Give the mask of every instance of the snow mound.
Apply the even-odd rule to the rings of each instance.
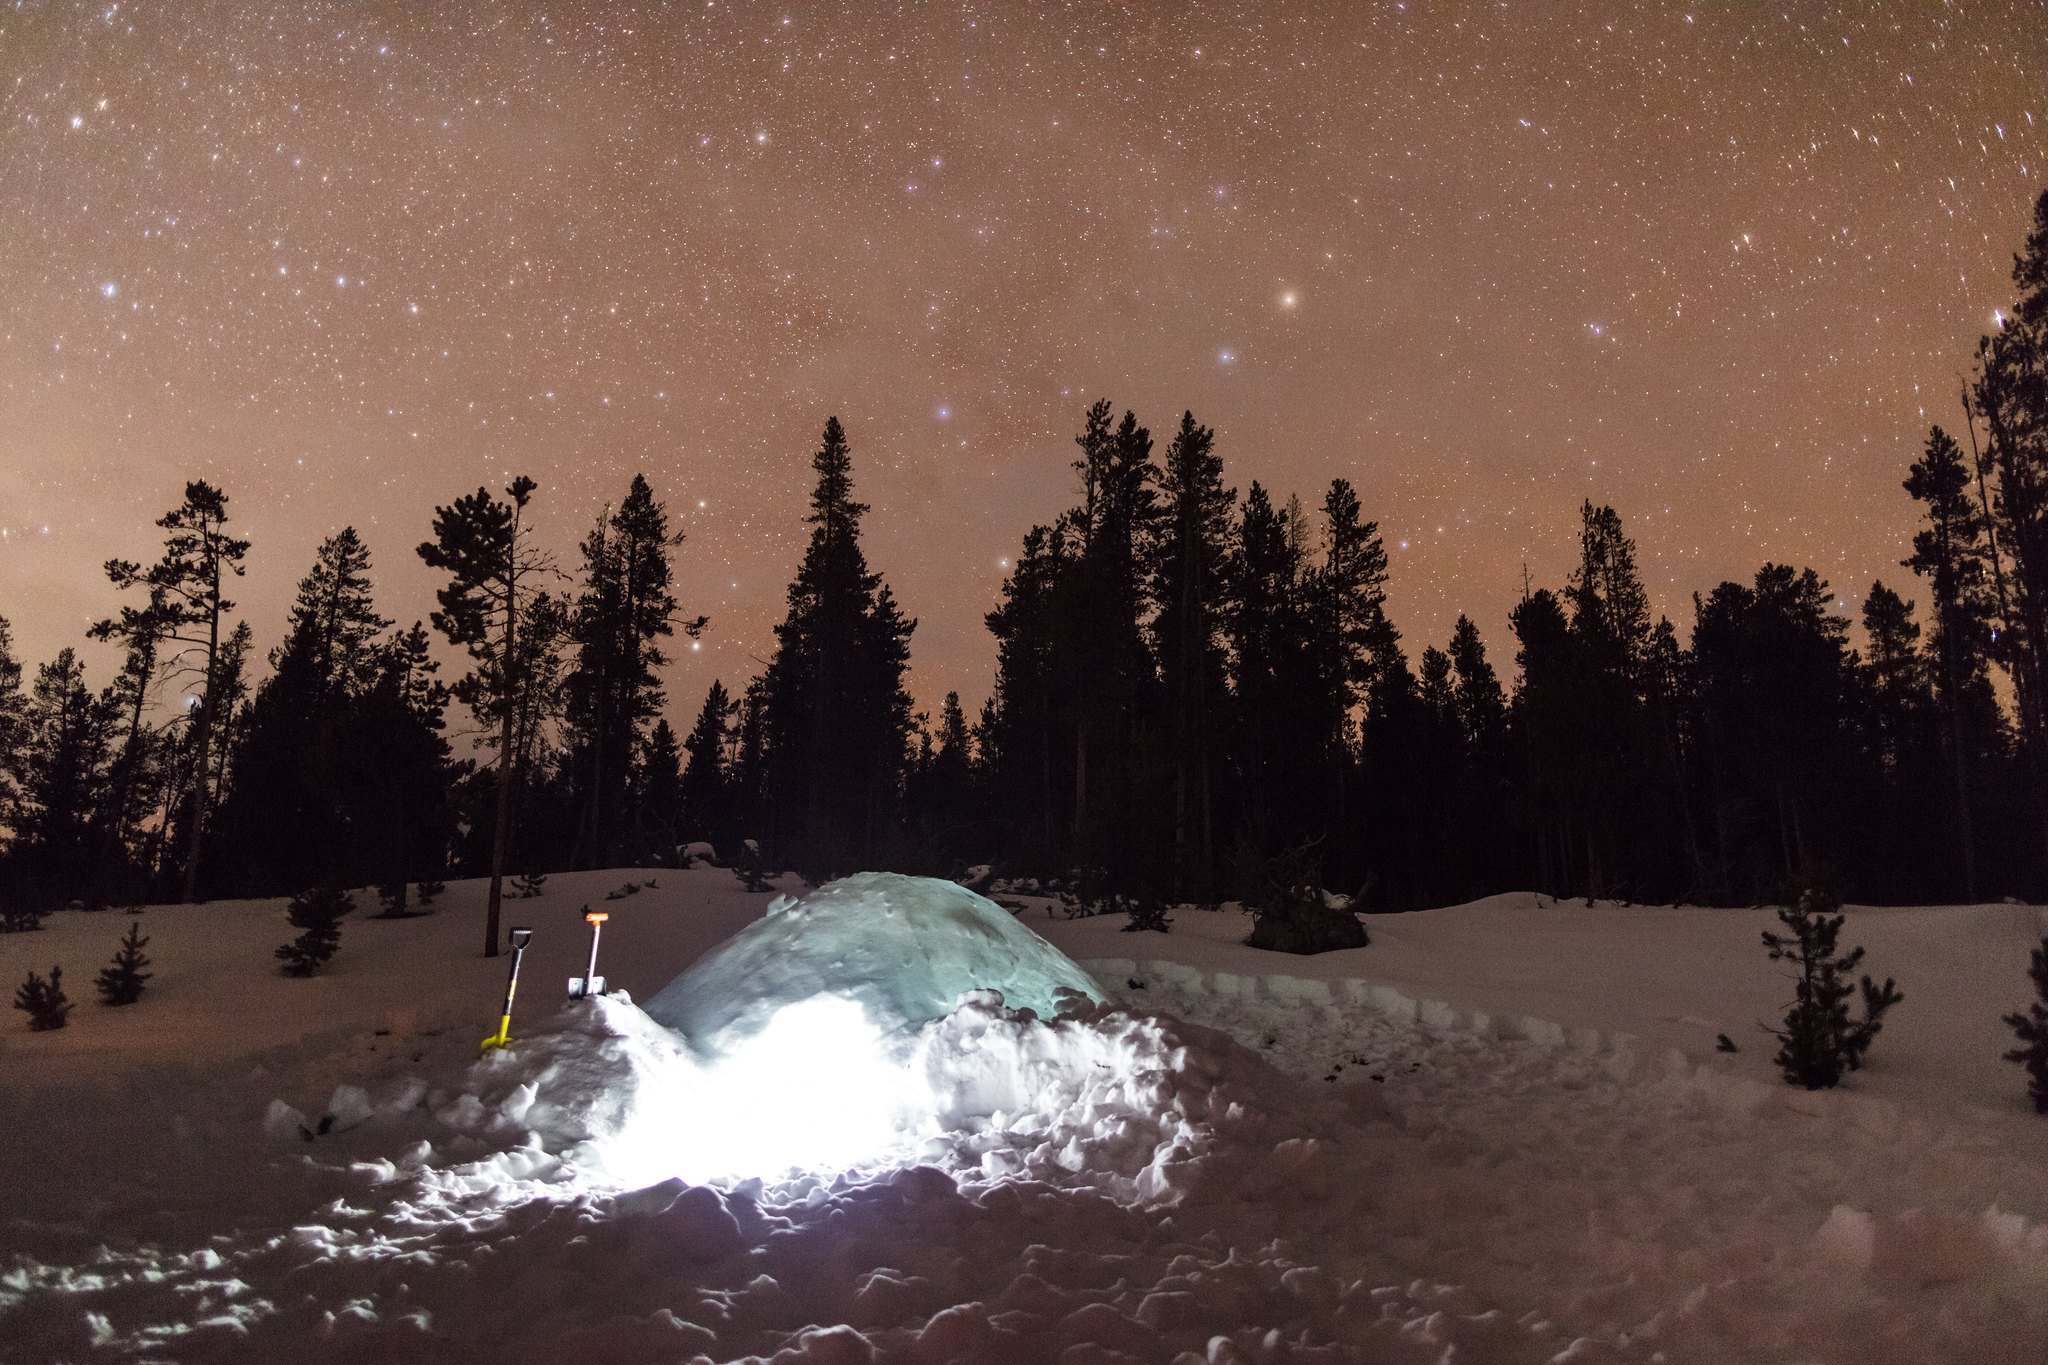
[[[896,874],[864,873],[828,883],[800,899],[777,898],[764,917],[694,964],[647,1002],[647,1014],[683,1035],[701,1056],[722,1057],[763,1032],[782,1009],[823,996],[854,1001],[897,1052],[906,1052],[918,1028],[947,1014],[965,993],[995,989],[1009,1006],[1050,1018],[1068,992],[1098,1003],[1104,994],[1087,973],[993,902],[951,882]]]

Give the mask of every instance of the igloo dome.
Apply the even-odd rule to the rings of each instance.
[[[964,992],[985,989],[999,990],[1007,1006],[1053,1016],[1063,992],[1072,991],[1098,1002],[1105,996],[1088,973],[993,902],[949,881],[887,873],[862,873],[826,884],[799,899],[778,898],[764,916],[693,965],[645,1003],[647,1015],[683,1036],[701,1057],[718,1058],[758,1035],[786,1008],[822,999],[855,1002],[888,1046],[908,1050],[921,1026],[946,1015]]]

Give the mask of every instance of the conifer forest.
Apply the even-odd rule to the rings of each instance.
[[[915,618],[863,547],[863,529],[893,512],[861,501],[859,433],[824,419],[786,612],[759,672],[676,698],[664,673],[680,643],[714,630],[674,568],[680,538],[652,459],[564,557],[539,548],[549,499],[529,476],[417,510],[418,544],[338,529],[304,568],[283,639],[256,640],[234,601],[263,518],[203,479],[105,566],[104,615],[81,633],[119,666],[100,678],[79,648],[23,660],[0,625],[0,892],[11,912],[357,887],[672,861],[692,842],[813,878],[875,868],[954,876],[977,864],[1139,901],[1255,899],[1276,866],[1305,864],[1373,910],[1411,910],[1531,886],[1558,896],[1713,905],[1781,902],[1814,885],[1866,903],[1972,902],[2048,893],[2048,194],[2014,257],[2011,307],[1974,351],[1954,412],[1915,437],[1919,456],[1894,472],[1919,528],[1851,617],[1821,574],[1799,562],[1762,563],[1747,580],[1697,584],[1680,619],[1652,613],[1629,509],[1584,501],[1575,569],[1561,582],[1527,582],[1506,620],[1459,619],[1442,641],[1405,635],[1386,607],[1390,565],[1368,487],[1269,488],[1231,472],[1229,439],[1188,412],[1137,414],[1100,399],[1076,414],[1071,506],[1038,508],[985,619],[993,673],[985,701],[912,697]],[[440,584],[430,605],[379,596],[378,565],[416,554]]]

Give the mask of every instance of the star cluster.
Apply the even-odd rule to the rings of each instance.
[[[679,516],[681,598],[714,627],[676,667],[677,709],[758,669],[802,542],[809,453],[828,413],[851,433],[871,555],[914,616],[917,695],[985,694],[993,655],[981,622],[1023,530],[1072,502],[1071,437],[1088,402],[1107,394],[1163,432],[1185,407],[1216,428],[1231,480],[1315,498],[1332,475],[1350,477],[1389,540],[1395,617],[1417,649],[1466,611],[1506,659],[1506,611],[1524,582],[1563,579],[1582,496],[1615,503],[1638,539],[1657,604],[1684,623],[1691,592],[1775,558],[1818,567],[1852,608],[1875,576],[1898,584],[1913,512],[1897,486],[1930,421],[1960,427],[1956,390],[1976,336],[1989,329],[2044,170],[2048,21],[2037,4],[1681,7],[1651,4],[755,5],[136,6],[16,6],[0,28],[0,572],[0,605],[26,658],[44,659],[112,605],[99,562],[151,553],[152,521],[194,476],[223,484],[254,547],[241,602],[266,640],[320,537],[353,522],[378,554],[382,606],[408,621],[431,606],[431,577],[412,554],[436,502],[523,471],[541,480],[537,517],[564,553],[637,469]]]

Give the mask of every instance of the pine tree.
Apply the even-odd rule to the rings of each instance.
[[[1240,864],[1269,855],[1280,829],[1298,830],[1304,822],[1298,792],[1320,756],[1302,690],[1306,677],[1306,624],[1302,597],[1303,555],[1265,489],[1255,480],[1245,495],[1229,567],[1227,632],[1233,681],[1230,755],[1237,773],[1242,819]]]
[[[1458,725],[1455,689],[1452,679],[1452,667],[1448,653],[1434,646],[1425,647],[1420,663],[1417,679],[1419,699],[1431,714],[1432,719],[1447,726]]]
[[[1582,506],[1581,562],[1566,593],[1575,630],[1594,652],[1598,666],[1633,683],[1640,670],[1649,644],[1652,627],[1647,595],[1637,567],[1635,542],[1623,532],[1621,519],[1611,506],[1594,507],[1589,499]]]
[[[1309,644],[1313,682],[1302,702],[1317,723],[1320,757],[1315,769],[1327,785],[1319,795],[1329,806],[1331,827],[1349,832],[1355,823],[1355,780],[1358,733],[1353,718],[1365,704],[1379,674],[1390,665],[1400,639],[1385,611],[1388,557],[1376,523],[1362,519],[1361,503],[1348,480],[1335,479],[1323,500],[1323,559],[1307,584]],[[1363,869],[1339,868],[1352,875]]]
[[[720,681],[714,680],[683,747],[689,756],[680,783],[681,831],[691,839],[705,839],[724,852],[727,841],[736,838],[733,807],[732,776],[729,770],[728,741],[739,709]]]
[[[23,667],[13,651],[12,629],[5,617],[0,617],[0,825],[11,824],[13,805],[19,791],[19,782],[25,758],[26,726],[26,701],[21,690]]]
[[[993,775],[992,784],[1013,832],[1041,863],[1054,866],[1067,835],[1078,837],[1088,783],[1086,744],[1069,725],[1073,715],[1065,694],[1066,672],[1060,650],[1059,626],[1072,581],[1073,562],[1062,527],[1035,526],[1026,534],[1021,552],[1003,584],[998,605],[984,620],[997,642],[996,681],[989,701],[984,750]]]
[[[1881,1028],[1885,1012],[1904,998],[1889,978],[1879,989],[1866,974],[1860,979],[1863,1018],[1851,1020],[1847,1001],[1858,991],[1847,980],[1861,962],[1864,951],[1860,946],[1838,956],[1838,936],[1844,921],[1836,898],[1810,889],[1800,895],[1797,905],[1779,910],[1778,918],[1791,932],[1789,936],[1766,931],[1761,936],[1771,960],[1796,964],[1795,1001],[1786,1015],[1783,1029],[1769,1029],[1781,1042],[1775,1060],[1788,1082],[1811,1090],[1835,1087],[1845,1070],[1859,1070],[1864,1054]]]
[[[1442,869],[1451,880],[1442,894],[1448,898],[1469,899],[1526,883],[1517,823],[1511,806],[1512,772],[1507,699],[1476,626],[1461,613],[1446,649],[1452,668],[1452,709],[1464,765],[1456,818],[1460,827],[1458,866]]]
[[[313,887],[292,897],[287,910],[288,923],[302,931],[293,941],[277,948],[274,955],[284,964],[281,969],[285,975],[304,977],[313,975],[330,960],[338,949],[342,918],[354,910],[353,898],[346,893],[330,887]]]
[[[218,647],[211,688],[205,696],[188,696],[184,723],[158,737],[160,795],[150,799],[161,815],[147,834],[140,861],[152,877],[181,886],[195,836],[204,839],[206,831],[218,828],[218,810],[231,785],[229,781],[246,711],[249,684],[245,670],[253,636],[247,621],[237,623]]]
[[[365,866],[364,833],[381,814],[382,791],[374,804],[359,799],[363,763],[386,739],[390,715],[364,716],[361,700],[374,686],[384,663],[382,632],[391,624],[372,604],[371,555],[352,527],[325,539],[298,586],[285,638],[268,656],[273,672],[257,689],[234,749],[235,782],[221,803],[219,850],[225,874],[214,880],[225,889],[244,895],[268,894],[318,881],[354,882],[385,878],[389,868]]]
[[[102,805],[114,717],[107,702],[86,688],[82,663],[68,646],[39,670],[23,714],[25,741],[18,759],[18,791],[11,817],[16,840],[11,852],[18,902],[46,906],[69,898],[85,885],[93,844],[92,819]]]
[[[1977,852],[1971,801],[1977,773],[1998,726],[1997,707],[1988,676],[1995,606],[1982,510],[1971,492],[1971,476],[1959,445],[1938,426],[1931,429],[1922,459],[1914,464],[1903,486],[1911,497],[1924,506],[1927,525],[1914,536],[1914,553],[1902,563],[1929,581],[1933,624],[1934,690],[1943,718],[1943,735],[1956,845],[1961,854],[1964,898],[1977,899]]]
[[[1872,719],[1882,762],[1889,771],[1909,763],[1923,716],[1931,702],[1926,661],[1919,648],[1921,629],[1914,617],[1914,606],[1880,581],[1875,581],[1866,595],[1862,616],[1867,642],[1867,656],[1863,663]]]
[[[1528,593],[1511,613],[1520,679],[1512,704],[1513,742],[1521,769],[1532,838],[1536,884],[1556,896],[1585,886],[1574,867],[1575,850],[1583,846],[1580,832],[1585,819],[1586,759],[1599,720],[1590,714],[1582,682],[1587,666],[1558,597],[1547,588]]]
[[[1206,898],[1215,878],[1215,800],[1213,759],[1218,716],[1225,693],[1225,663],[1220,637],[1228,609],[1224,597],[1236,492],[1223,486],[1221,458],[1215,454],[1213,432],[1185,412],[1167,452],[1161,482],[1164,519],[1154,585],[1157,612],[1154,623],[1172,737],[1173,887]]]
[[[1155,559],[1165,542],[1160,471],[1152,464],[1152,435],[1129,410],[1112,426],[1112,406],[1105,398],[1090,407],[1076,442],[1082,453],[1073,468],[1083,478],[1084,504],[1067,512],[1051,535],[1049,616],[1042,621],[1046,693],[1038,702],[1068,769],[1061,784],[1070,793],[1066,832],[1071,853],[1086,862],[1127,864],[1137,831],[1133,823],[1149,759],[1142,736],[1159,706],[1153,651],[1144,629]]]
[[[1458,719],[1474,752],[1483,756],[1496,752],[1505,739],[1508,705],[1497,675],[1487,658],[1483,641],[1473,623],[1460,613],[1447,651],[1456,677],[1454,697]]]
[[[2004,1016],[2004,1022],[2012,1029],[2022,1045],[2004,1054],[2005,1058],[2023,1066],[2029,1076],[2029,1094],[2038,1113],[2048,1115],[2048,937],[2044,937],[2041,944],[2032,950],[2029,974],[2038,998],[2023,1011]]]
[[[730,801],[732,827],[736,830],[759,830],[765,822],[765,761],[767,690],[765,677],[757,677],[751,680],[738,702],[735,719],[728,731],[725,770]]]
[[[1372,906],[1398,911],[1419,908],[1438,900],[1447,864],[1454,861],[1446,842],[1450,829],[1456,758],[1449,713],[1432,708],[1397,643],[1382,651],[1369,687],[1359,742],[1361,782],[1352,841],[1364,851]],[[1438,683],[1439,705],[1449,700],[1446,675]]]
[[[1578,657],[1576,702],[1585,713],[1576,727],[1585,746],[1577,755],[1579,833],[1583,844],[1582,887],[1591,896],[1613,895],[1658,860],[1636,836],[1638,816],[1663,803],[1655,789],[1657,774],[1649,759],[1656,751],[1643,694],[1654,630],[1636,559],[1636,547],[1612,506],[1595,507],[1589,499],[1581,506],[1581,560],[1564,594]]]
[[[655,721],[633,769],[633,807],[641,850],[663,860],[676,852],[676,835],[682,831],[682,745],[676,741],[676,730],[664,715]]]
[[[131,922],[110,965],[98,972],[97,987],[105,1005],[120,1006],[135,1003],[143,993],[145,984],[153,974],[143,969],[151,964],[142,950],[150,940],[141,934],[138,922]]]
[[[395,884],[432,877],[444,870],[455,831],[452,764],[442,716],[451,693],[438,679],[426,630],[419,623],[376,644],[367,655],[367,683],[346,697],[337,734],[346,737],[354,760],[336,762],[334,788],[346,818],[346,831],[333,877],[353,883],[382,879]]]
[[[971,732],[957,692],[946,693],[936,728],[926,725],[926,716],[918,716],[918,752],[907,783],[907,803],[913,819],[915,864],[936,874],[956,874],[972,857],[986,854],[986,846],[975,842],[980,836],[982,823]]]
[[[1972,420],[1983,418],[1989,438],[1976,467],[1979,505],[1987,520],[1986,548],[1991,552],[1994,593],[1999,602],[1998,655],[2012,675],[2022,753],[2030,770],[2029,794],[2043,844],[2048,846],[2048,190],[2035,203],[2032,229],[2015,261],[2012,277],[2021,295],[1998,332],[1978,343],[1975,378],[1967,395]]]
[[[88,631],[89,638],[120,641],[126,646],[121,670],[108,693],[107,704],[124,718],[122,738],[116,746],[100,811],[96,814],[95,863],[96,898],[119,873],[129,873],[119,890],[138,894],[144,889],[133,881],[131,842],[150,815],[151,766],[161,755],[161,748],[145,717],[160,675],[165,645],[177,624],[167,589],[151,584],[143,605],[124,604],[117,616],[96,622]]]
[[[1709,749],[1718,766],[1714,775],[1718,839],[1723,860],[1750,869],[1752,894],[1768,894],[1807,875],[1830,846],[1839,846],[1846,821],[1840,797],[1863,784],[1848,745],[1847,703],[1853,688],[1846,622],[1830,608],[1829,587],[1813,571],[1766,564],[1750,586],[1724,582],[1697,605],[1692,651]]]
[[[163,644],[177,647],[166,661],[173,673],[197,680],[191,712],[192,737],[185,795],[181,899],[195,899],[214,791],[215,740],[229,710],[220,694],[231,655],[227,618],[236,605],[223,595],[229,578],[242,576],[249,543],[227,533],[229,495],[203,480],[186,484],[183,502],[160,518],[156,524],[167,532],[163,557],[147,571],[130,561],[110,560],[105,569],[116,588],[144,590],[147,606],[107,627],[109,636],[125,636],[132,646],[141,632],[161,632],[149,652],[151,659]]]
[[[483,488],[435,511],[434,540],[422,543],[417,551],[428,566],[448,572],[451,581],[436,593],[440,606],[431,619],[451,643],[467,648],[474,666],[454,690],[485,724],[496,723],[497,778],[486,914],[484,956],[493,957],[499,953],[502,889],[515,783],[523,750],[516,743],[523,713],[532,720],[533,708],[520,706],[522,699],[536,700],[535,673],[540,661],[533,647],[534,623],[528,618],[542,599],[536,581],[553,572],[552,561],[532,546],[524,515],[537,484],[522,475],[511,482],[503,502]]]
[[[272,668],[280,672],[304,672],[308,691],[327,696],[359,690],[365,677],[375,668],[375,645],[391,622],[375,610],[370,577],[371,554],[353,527],[346,527],[320,544],[314,563],[299,585],[286,640],[271,656]]]
[[[669,661],[659,642],[674,633],[679,609],[672,590],[671,553],[683,538],[670,530],[666,509],[654,497],[644,476],[636,475],[617,511],[607,509],[582,545],[585,583],[569,619],[577,663],[568,678],[568,715],[575,746],[580,808],[578,842],[585,865],[614,861],[619,855],[630,781],[651,723],[665,702],[658,671]],[[697,637],[707,622],[701,617],[681,623],[686,636]]]
[[[15,993],[14,1007],[30,1015],[30,1031],[47,1031],[65,1027],[72,1007],[61,987],[61,967],[53,966],[47,979],[31,971]]]
[[[809,546],[788,593],[788,617],[776,628],[777,648],[764,675],[765,723],[762,752],[763,786],[781,851],[815,871],[839,871],[876,862],[896,835],[911,723],[909,698],[902,687],[913,623],[902,615],[879,575],[869,570],[858,539],[865,505],[853,500],[850,452],[840,423],[829,419],[812,464],[818,478],[811,502]]]

